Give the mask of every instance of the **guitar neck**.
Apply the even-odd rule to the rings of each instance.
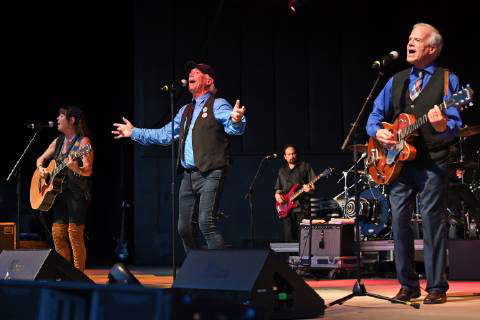
[[[416,120],[413,124],[405,128],[401,133],[399,137],[399,141],[404,139],[417,130],[422,126],[428,122],[428,114],[424,114],[424,115],[417,119]],[[439,105],[440,112],[441,110],[442,112],[447,109],[447,107],[445,101]]]
[[[53,178],[64,169],[67,165],[65,162],[66,157],[59,163],[57,163],[57,165],[51,174]],[[69,157],[73,159],[71,160],[76,160],[76,159],[81,157],[87,153],[86,150],[87,149],[82,149],[82,150],[75,152]]]
[[[291,197],[290,201],[291,199],[292,201],[302,194],[304,192],[303,189],[301,189],[294,193],[295,194]],[[324,175],[323,173],[317,176],[309,182],[310,183],[308,184],[315,183]]]

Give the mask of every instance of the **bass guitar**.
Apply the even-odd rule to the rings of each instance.
[[[277,216],[281,219],[286,219],[294,208],[298,207],[298,203],[294,200],[303,193],[303,189],[297,190],[299,188],[299,184],[295,184],[289,191],[288,193],[282,196],[285,201],[281,203],[277,201],[275,207],[277,212]],[[313,184],[317,182],[320,178],[324,177],[328,177],[332,172],[334,168],[326,168],[322,173],[318,175],[311,181],[307,184]]]
[[[47,211],[51,209],[57,195],[62,192],[61,186],[65,177],[65,173],[64,169],[67,165],[65,160],[58,163],[53,159],[45,169],[46,173],[45,177],[41,177],[38,167],[32,176],[30,188],[30,201],[32,209],[36,209],[42,211]],[[91,150],[91,146],[88,144],[80,148],[78,151],[70,153],[69,157],[74,160],[88,154]]]
[[[384,129],[388,129],[394,135],[396,142],[394,146],[387,148],[380,142],[376,138],[370,137],[368,145],[368,150],[367,165],[369,173],[374,182],[381,185],[387,185],[393,182],[399,175],[405,161],[410,161],[415,159],[417,152],[416,148],[410,144],[417,134],[416,131],[428,122],[428,116],[425,114],[417,120],[412,114],[402,113],[395,120],[392,124],[385,122],[382,123]],[[473,91],[468,85],[467,87],[453,94],[451,98],[443,102],[439,106],[440,110],[443,111],[450,107],[456,107],[460,112],[472,105]]]

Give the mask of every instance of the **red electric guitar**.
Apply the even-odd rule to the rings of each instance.
[[[290,190],[287,194],[281,196],[284,198],[285,202],[281,203],[276,201],[275,209],[276,207],[277,214],[280,219],[284,219],[288,217],[294,208],[298,207],[298,203],[295,202],[295,199],[303,193],[303,188],[297,191],[299,184],[295,184]],[[311,181],[308,183],[316,183],[320,178],[324,177],[328,177],[332,172],[334,168],[326,168],[322,173],[318,175]]]
[[[402,113],[395,120],[392,124],[383,121],[383,128],[390,130],[397,141],[396,145],[388,149],[383,146],[376,138],[370,137],[368,145],[368,156],[367,161],[368,171],[375,183],[383,185],[387,185],[394,181],[398,176],[402,168],[405,161],[411,161],[416,157],[417,151],[415,147],[410,144],[415,136],[416,130],[428,122],[427,113],[417,120],[413,115]],[[461,111],[471,105],[472,107],[473,91],[469,86],[455,93],[450,99],[445,101],[439,105],[440,110],[443,111],[452,106]]]

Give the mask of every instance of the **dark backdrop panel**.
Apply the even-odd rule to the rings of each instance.
[[[248,153],[258,153],[271,152],[275,151],[277,145],[275,134],[277,129],[274,125],[277,111],[275,108],[275,69],[273,44],[276,32],[274,24],[276,19],[275,16],[270,14],[270,4],[261,1],[251,3],[255,10],[250,10],[248,6],[243,6],[242,11],[242,15],[247,23],[242,23],[242,80],[241,86],[243,102],[248,109],[248,130],[250,134],[243,137],[245,147],[244,151]]]

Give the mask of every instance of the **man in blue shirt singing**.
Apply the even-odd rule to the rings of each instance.
[[[225,99],[215,98],[215,71],[211,66],[204,64],[189,64],[187,67],[189,72],[188,87],[193,97],[192,102],[182,107],[174,118],[174,139],[179,141],[179,153],[177,161],[177,169],[184,172],[179,192],[179,213],[178,230],[186,251],[199,247],[195,240],[194,235],[193,221],[198,220],[198,226],[204,237],[209,249],[219,249],[224,247],[224,241],[215,224],[215,217],[222,189],[226,168],[230,163],[230,157],[229,148],[231,135],[242,135],[245,131],[246,124],[245,107],[240,107],[239,99],[233,108]],[[128,119],[123,118],[123,123],[113,123],[116,128],[113,132],[115,139],[130,137],[134,141],[144,145],[158,144],[165,145],[172,143],[171,122],[160,129],[149,129],[135,128]]]
[[[412,144],[417,148],[417,157],[412,161],[406,161],[399,176],[389,187],[389,197],[392,213],[392,225],[395,244],[394,250],[397,276],[402,288],[394,298],[404,301],[420,297],[419,278],[414,269],[414,237],[410,222],[415,206],[416,195],[419,194],[420,208],[422,215],[425,271],[427,280],[426,290],[429,294],[423,299],[425,304],[445,303],[448,284],[445,274],[446,258],[446,171],[448,159],[448,149],[462,124],[458,110],[452,107],[441,113],[438,105],[458,90],[459,82],[458,77],[433,63],[441,52],[443,42],[442,37],[436,28],[423,22],[413,26],[407,45],[407,60],[413,67],[395,74],[387,83],[376,99],[366,127],[368,134],[376,139],[386,147],[393,146],[397,143],[395,137],[389,130],[382,128],[382,121],[392,122],[401,113],[413,114],[416,119],[427,114],[428,122],[418,130],[419,135]]]

